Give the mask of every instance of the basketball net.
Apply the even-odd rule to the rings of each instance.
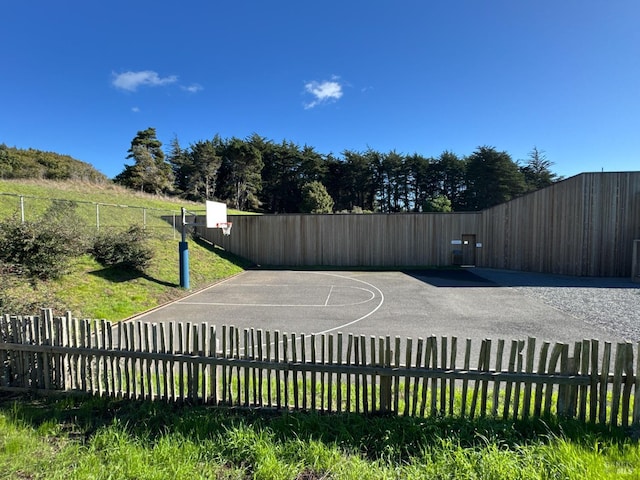
[[[228,222],[224,223],[217,223],[215,227],[216,228],[220,228],[222,231],[223,235],[227,236],[231,234],[230,233],[232,226],[232,222]]]

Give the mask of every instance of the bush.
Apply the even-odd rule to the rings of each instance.
[[[20,222],[16,217],[0,222],[0,260],[4,265],[4,269],[9,270],[14,274],[23,275],[44,280],[58,278],[68,271],[71,259],[86,251],[86,236],[79,226],[79,222],[75,218],[74,205],[55,203],[39,220]]]
[[[318,181],[313,181],[303,185],[302,190],[303,199],[299,210],[304,213],[332,213],[334,204],[333,200],[322,183]]]
[[[125,231],[113,231],[100,233],[95,239],[91,253],[98,262],[104,266],[118,266],[143,271],[148,267],[153,256],[153,249],[147,244],[148,236],[144,229],[135,225],[129,228]]]

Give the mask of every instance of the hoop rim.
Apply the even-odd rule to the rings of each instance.
[[[212,228],[220,228],[222,231],[224,235],[230,235],[230,233],[232,226],[232,222],[219,222],[221,223],[216,223],[214,227]]]

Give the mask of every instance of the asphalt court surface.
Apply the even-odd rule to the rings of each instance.
[[[534,337],[539,341],[570,342],[586,339],[619,342],[625,339],[548,305],[507,286],[503,286],[471,270],[431,270],[406,272],[390,271],[340,271],[250,270],[176,302],[137,317],[140,321],[159,322],[209,323],[219,327],[225,325],[301,334],[337,333],[372,336],[386,336],[417,339],[431,336],[469,338],[477,345],[485,338],[510,340]]]

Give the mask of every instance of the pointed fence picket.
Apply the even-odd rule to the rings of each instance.
[[[467,338],[460,349],[457,337],[405,339],[348,334],[302,334],[178,322],[166,324],[136,322],[118,323],[53,316],[51,310],[43,310],[40,316],[0,316],[0,391],[77,392],[110,397],[196,403],[235,407],[366,413],[385,412],[400,415],[454,415],[468,417],[521,418],[559,416],[595,423],[626,426],[640,424],[640,358],[637,345],[622,342],[614,346],[594,340],[578,340],[574,345],[527,340],[481,340],[478,354],[472,354],[472,340]]]

